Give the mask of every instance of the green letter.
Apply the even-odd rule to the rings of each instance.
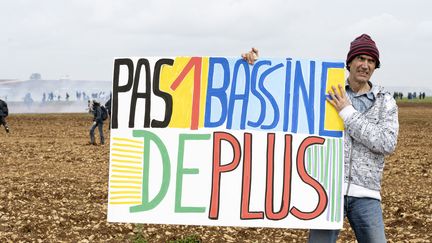
[[[146,211],[150,210],[154,208],[159,204],[166,194],[169,186],[170,178],[170,162],[167,149],[160,138],[155,134],[148,131],[140,130],[133,130],[133,137],[143,137],[144,141],[143,168],[142,195],[142,204],[140,205],[130,207],[130,213],[137,212]],[[158,193],[153,199],[152,201],[149,201],[149,182],[150,160],[150,142],[153,141],[157,146],[162,158],[163,172],[162,184]]]
[[[195,212],[200,213],[205,212],[205,207],[182,207],[181,204],[183,177],[184,174],[198,174],[199,170],[196,168],[183,168],[183,164],[185,144],[185,140],[208,140],[211,138],[210,134],[180,134],[179,139],[178,157],[178,161],[176,179],[177,180],[176,185],[175,211],[176,212]]]

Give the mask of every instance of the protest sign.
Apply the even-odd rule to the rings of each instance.
[[[269,59],[261,58],[253,66],[238,58],[211,57],[139,58],[115,58],[113,81],[108,216],[108,221],[115,222],[262,227],[307,228],[338,229],[342,227],[343,217],[342,201],[343,169],[343,124],[334,108],[326,102],[327,90],[344,82],[344,62],[313,59],[273,58]]]

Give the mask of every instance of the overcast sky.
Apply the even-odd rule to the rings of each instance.
[[[360,34],[367,33],[375,40],[380,51],[381,68],[376,71],[371,80],[385,86],[432,87],[430,74],[432,50],[432,0],[364,0],[360,1],[338,0],[295,1],[287,0],[170,0],[70,0],[66,1],[52,0],[25,1],[21,0],[0,0],[0,79],[28,79],[31,73],[38,72],[45,79],[57,79],[67,74],[72,79],[99,80],[112,80],[112,61],[114,57],[139,56],[237,56],[254,46],[258,48],[262,57],[322,58],[345,60],[351,41]]]

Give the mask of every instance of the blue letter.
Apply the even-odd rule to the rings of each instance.
[[[290,97],[290,93],[291,75],[291,58],[288,58],[287,61],[286,73],[285,86],[285,94],[284,107],[283,130],[285,133],[288,129],[289,115]]]
[[[271,61],[258,61],[253,67],[252,71],[251,80],[251,92],[254,96],[258,98],[261,105],[261,109],[260,114],[257,121],[256,122],[250,121],[248,121],[247,125],[253,127],[259,127],[262,123],[264,121],[266,110],[266,104],[263,96],[257,91],[256,86],[258,68],[263,65],[271,65]]]
[[[240,125],[240,129],[245,129],[245,124],[249,94],[250,78],[249,70],[249,66],[247,62],[240,58],[235,64],[233,74],[233,78],[232,82],[228,108],[227,128],[231,130],[234,109],[234,105],[236,100],[242,100],[242,107]],[[244,67],[245,86],[243,94],[235,94],[236,91],[237,79],[240,64]]]
[[[284,66],[281,63],[265,71],[260,78],[259,82],[259,86],[263,93],[268,99],[270,102],[272,106],[274,111],[274,115],[273,122],[269,125],[262,125],[261,128],[264,129],[270,129],[274,128],[277,124],[279,120],[279,111],[278,106],[276,101],[269,91],[264,87],[264,80],[269,74],[278,69]]]
[[[292,127],[291,131],[295,133],[297,132],[298,120],[298,113],[299,93],[299,89],[301,88],[303,100],[305,106],[307,118],[308,122],[309,134],[314,134],[314,88],[315,84],[314,80],[315,72],[315,61],[310,61],[310,69],[309,96],[307,92],[302,72],[301,67],[300,61],[296,61],[296,66],[294,82],[293,110]]]
[[[325,91],[326,91],[327,76],[327,72],[329,68],[344,68],[344,63],[340,62],[336,63],[328,62],[323,62],[322,65],[321,85],[320,100],[320,116],[319,131],[319,135],[322,136],[338,137],[342,137],[342,132],[340,131],[332,131],[326,130],[324,129],[325,109],[326,95]]]
[[[230,75],[229,66],[228,62],[226,58],[220,58],[211,57],[209,60],[208,83],[206,101],[205,119],[204,123],[204,127],[217,127],[223,124],[226,118],[227,112],[227,101],[226,90],[229,85]],[[214,64],[220,64],[223,69],[223,83],[222,87],[218,88],[213,88]],[[212,97],[218,99],[221,105],[221,112],[219,120],[212,122],[211,119],[211,113]]]

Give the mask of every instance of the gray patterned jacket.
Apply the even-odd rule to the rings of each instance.
[[[370,189],[380,191],[381,187],[381,182],[384,165],[384,156],[393,152],[396,147],[399,127],[398,118],[398,109],[395,101],[389,92],[384,92],[382,87],[374,85],[371,90],[374,94],[376,98],[375,102],[370,109],[362,113],[356,111],[351,114],[344,120],[345,128],[344,149],[345,157],[344,161],[345,165],[345,182],[349,185],[350,183]]]

